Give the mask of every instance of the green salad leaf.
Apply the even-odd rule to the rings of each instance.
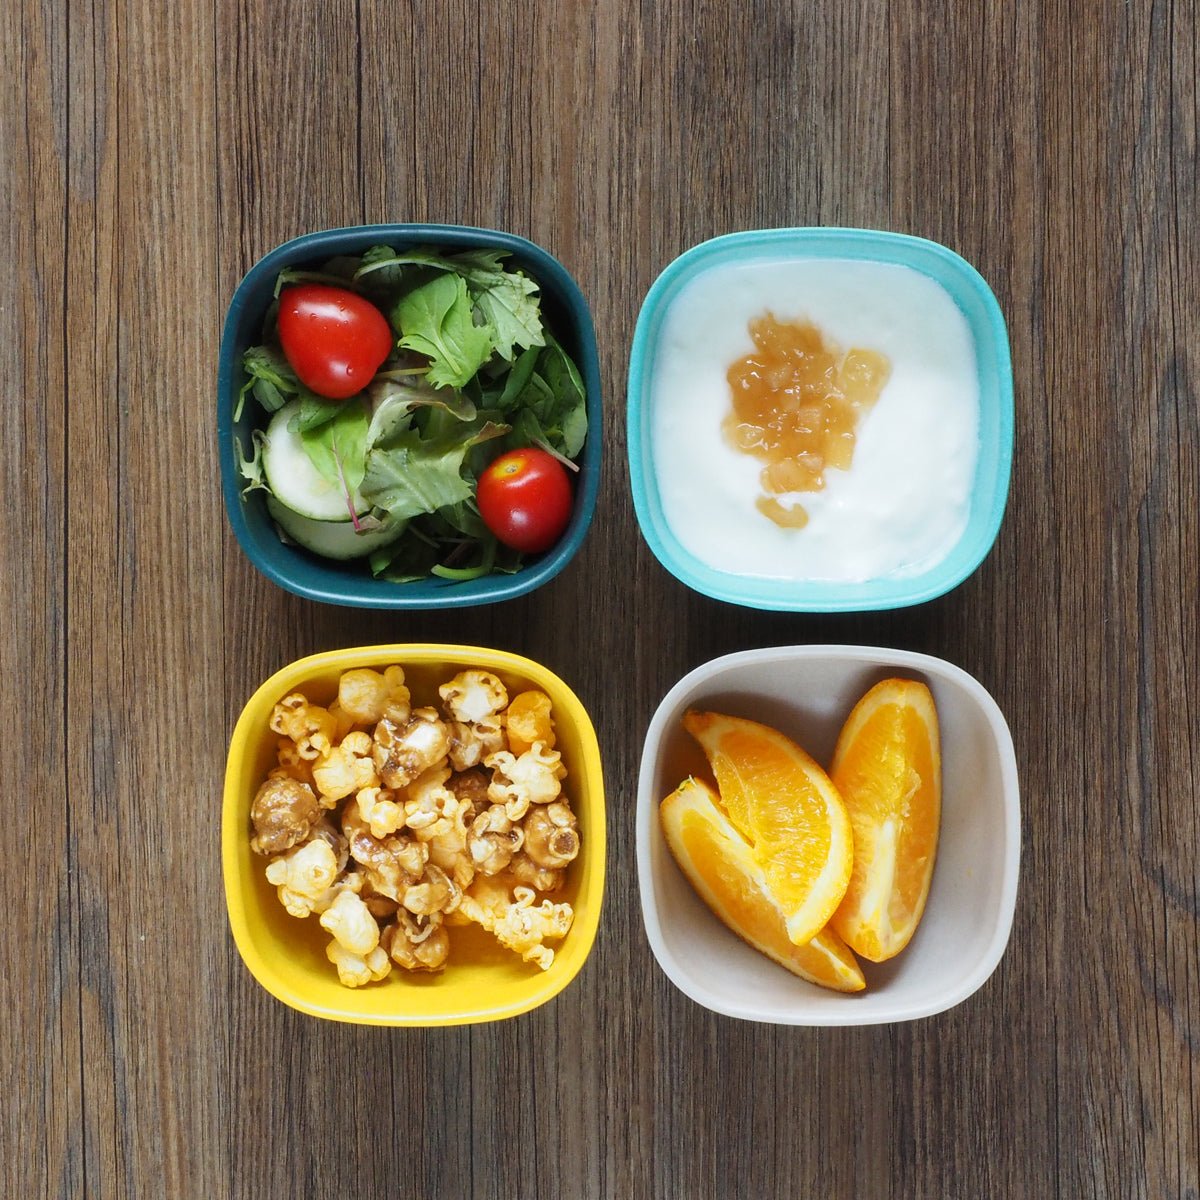
[[[489,325],[476,325],[471,301],[464,279],[458,275],[446,273],[438,275],[404,295],[392,309],[392,322],[401,332],[399,345],[428,357],[430,361],[429,380],[434,386],[462,388],[471,380],[493,352],[493,331]]]
[[[398,291],[403,278],[403,267],[408,260],[398,256],[396,251],[385,245],[370,247],[362,257],[354,273],[354,281],[375,294]]]
[[[581,451],[587,432],[586,399],[582,379],[570,358],[556,341],[548,339],[547,345],[539,350],[528,350],[516,361],[499,400],[499,406],[514,427],[507,443],[511,448],[533,444],[555,453],[558,457],[573,460]]]
[[[350,400],[341,403],[335,416],[314,428],[299,430],[301,442],[308,457],[322,477],[342,488],[352,515],[354,511],[352,495],[362,485],[365,473],[366,441],[369,419],[365,406],[360,401]]]
[[[344,402],[324,399],[312,393],[302,393],[299,415],[293,419],[298,432],[307,432],[317,429],[338,417],[344,408]]]
[[[243,353],[242,364],[248,378],[240,391],[233,418],[236,422],[240,417],[245,397],[250,392],[267,413],[275,412],[300,392],[302,386],[282,352],[266,345],[251,346]]]
[[[405,280],[404,266],[433,269],[461,277],[466,283],[472,302],[483,321],[491,328],[494,351],[502,360],[512,362],[516,346],[524,349],[545,344],[537,282],[521,271],[508,270],[500,264],[510,255],[507,251],[479,249],[446,256],[427,248],[397,251],[385,246],[376,246],[367,251],[354,278],[376,292],[401,289]]]
[[[234,437],[234,449],[239,475],[247,482],[242,491],[243,495],[257,489],[270,490],[266,478],[262,459],[264,446],[266,439],[264,431],[255,429],[251,435],[251,452],[248,458],[239,437]]]
[[[474,402],[462,392],[445,389],[434,389],[421,385],[378,379],[370,388],[370,393],[373,409],[367,437],[368,445],[385,442],[398,431],[410,426],[414,414],[423,408],[440,408],[461,422],[472,422],[478,413]]]
[[[511,574],[520,569],[523,561],[520,553],[500,544],[483,524],[472,502],[465,502],[413,520],[408,525],[405,537],[374,552],[368,561],[375,577],[394,582],[407,582],[425,579],[432,575],[453,580],[472,579],[491,572]]]
[[[454,269],[463,275],[477,307],[492,328],[496,354],[507,361],[513,361],[515,346],[529,348],[545,344],[539,302],[535,297],[539,285],[523,273],[508,271],[500,266],[500,261],[506,256],[503,252],[480,250],[457,255],[451,260]]]
[[[558,343],[551,339],[539,359],[539,367],[554,396],[554,401],[548,413],[538,413],[544,419],[549,416],[548,432],[553,447],[572,460],[581,452],[587,434],[586,394],[582,379],[574,362]]]
[[[320,270],[309,270],[297,268],[285,268],[277,275],[274,294],[277,299],[283,288],[290,284],[310,282],[342,287],[354,287],[359,259],[346,256],[339,256],[326,261]]]
[[[361,483],[361,495],[372,505],[386,510],[395,518],[418,516],[461,503],[474,495],[474,481],[463,475],[464,458],[473,446],[508,433],[507,427],[487,422],[466,435],[423,438],[420,429],[410,428],[398,432],[384,445],[375,445],[367,452],[365,476]]]
[[[374,577],[397,583],[414,582],[428,578],[444,556],[443,545],[440,540],[422,536],[415,522],[410,522],[406,530],[406,535],[395,542],[374,551],[369,557],[369,564]]]
[[[518,405],[525,390],[530,384],[540,353],[540,347],[533,347],[524,351],[515,361],[511,369],[504,378],[502,388],[497,398],[497,406],[503,411],[509,411]]]

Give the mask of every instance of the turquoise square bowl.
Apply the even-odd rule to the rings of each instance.
[[[279,586],[305,598],[336,605],[380,609],[428,609],[472,606],[507,600],[529,592],[556,577],[580,548],[594,515],[599,485],[602,425],[599,362],[590,309],[578,285],[562,264],[536,244],[510,233],[444,224],[383,224],[322,231],[301,236],[274,249],[255,264],[239,284],[227,313],[220,352],[217,406],[218,449],[225,505],[234,534],[253,566]],[[245,376],[241,363],[244,350],[260,341],[264,314],[272,301],[277,275],[283,268],[318,264],[337,255],[358,255],[380,243],[399,249],[427,244],[453,251],[487,248],[509,251],[512,263],[527,271],[539,284],[547,324],[577,364],[585,386],[588,433],[574,481],[574,511],[560,542],[513,574],[497,573],[470,580],[435,579],[398,583],[373,578],[364,562],[342,565],[280,541],[260,490],[244,495],[237,465],[237,444],[249,457],[252,430],[263,421],[257,405],[249,399],[236,421],[234,415]]]
[[[627,429],[630,476],[635,509],[643,537],[662,564],[684,584],[711,598],[764,610],[831,613],[899,608],[931,600],[957,586],[978,567],[996,539],[1006,507],[1013,445],[1013,381],[1006,325],[996,298],[980,274],[958,254],[935,242],[891,232],[833,228],[788,228],[733,233],[695,245],[669,264],[650,288],[637,321],[631,355],[628,388]],[[848,582],[830,579],[781,579],[716,569],[686,547],[668,521],[655,465],[654,376],[664,348],[664,327],[673,304],[688,285],[715,268],[757,263],[814,260],[844,260],[909,267],[942,287],[964,318],[973,344],[979,394],[977,460],[968,495],[965,528],[945,555],[910,573],[890,573]]]

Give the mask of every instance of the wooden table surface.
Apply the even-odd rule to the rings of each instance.
[[[3,878],[3,1195],[15,1197],[1187,1197],[1200,1190],[1197,733],[1198,290],[1196,3],[919,3],[419,4],[18,0],[3,16],[3,388],[0,665],[9,856]],[[219,494],[213,388],[223,312],[241,275],[270,247],[305,230],[375,221],[447,221],[507,229],[539,241],[574,273],[592,306],[602,359],[605,455],[598,513],[583,551],[561,576],[536,594],[489,609],[391,615],[321,606],[286,595],[254,571],[233,539]],[[692,595],[661,568],[638,534],[629,488],[624,427],[628,351],[639,304],[658,271],[689,245],[731,229],[818,224],[896,229],[943,241],[990,280],[1009,322],[1016,383],[1016,448],[1008,512],[995,548],[972,578],[944,598],[907,611],[839,617],[754,613]],[[534,656],[570,682],[594,716],[607,772],[610,859],[600,936],[576,982],[537,1012],[495,1025],[425,1031],[351,1027],[305,1018],[270,998],[241,963],[226,924],[218,849],[223,764],[234,718],[259,681],[288,661],[324,647],[461,639]],[[898,1027],[812,1029],[759,1026],[709,1014],[674,989],[652,960],[635,882],[633,796],[644,728],[666,689],[696,664],[737,648],[828,641],[913,648],[946,658],[978,677],[1008,715],[1022,779],[1023,853],[1019,900],[1008,953],[983,989],[949,1013]]]

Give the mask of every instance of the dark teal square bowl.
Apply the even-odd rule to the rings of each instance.
[[[217,430],[222,489],[229,519],[237,540],[254,566],[280,587],[308,599],[345,606],[381,609],[424,609],[473,606],[507,600],[529,592],[555,577],[577,552],[589,528],[596,505],[600,473],[602,417],[598,354],[590,309],[578,285],[561,263],[534,243],[513,234],[465,226],[432,224],[382,224],[314,232],[282,244],[257,262],[238,285],[226,317],[219,358]],[[494,574],[467,581],[433,579],[398,584],[373,578],[364,563],[341,565],[280,541],[260,491],[244,495],[237,465],[237,444],[249,456],[252,432],[262,416],[249,401],[235,422],[234,413],[245,376],[241,363],[244,351],[261,340],[262,320],[273,298],[277,274],[286,267],[317,264],[337,255],[357,255],[380,243],[399,248],[430,245],[456,251],[491,247],[508,251],[512,261],[539,282],[546,322],[577,364],[585,386],[588,434],[580,457],[572,518],[560,542],[513,574]]]

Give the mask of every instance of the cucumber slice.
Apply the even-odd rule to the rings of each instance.
[[[391,542],[402,534],[407,524],[405,519],[387,521],[382,528],[358,533],[350,521],[332,521],[314,520],[296,512],[269,495],[266,500],[269,513],[286,536],[303,547],[322,557],[338,560],[347,560],[365,556]]]
[[[293,512],[317,522],[350,522],[350,514],[344,491],[319,474],[306,453],[299,433],[289,429],[289,425],[299,412],[301,401],[296,398],[277,411],[267,427],[262,459],[263,470],[270,490],[281,503]],[[357,515],[367,512],[370,505],[357,490],[351,495]]]

